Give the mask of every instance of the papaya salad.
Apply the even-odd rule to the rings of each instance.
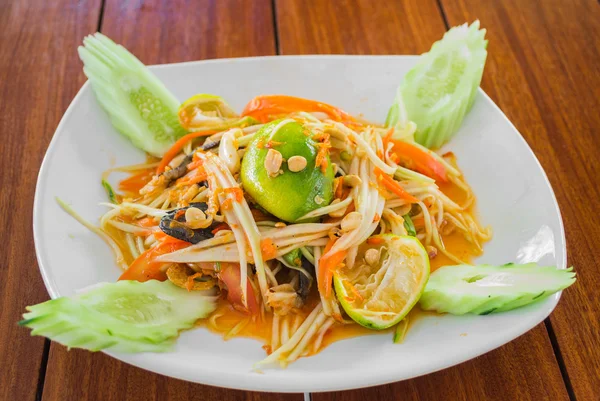
[[[107,210],[97,225],[84,220],[70,205],[58,199],[64,210],[103,239],[115,254],[115,264],[122,270],[117,282],[96,285],[71,297],[61,297],[29,308],[20,324],[69,347],[126,352],[168,352],[181,331],[199,325],[226,337],[247,336],[263,340],[266,357],[256,365],[278,364],[284,366],[304,356],[314,355],[331,342],[351,336],[390,329],[394,342],[402,342],[413,309],[455,314],[485,314],[506,311],[543,299],[575,282],[574,272],[536,264],[472,265],[473,258],[483,253],[484,244],[492,238],[492,230],[479,224],[474,212],[475,197],[458,166],[454,153],[435,151],[451,139],[475,100],[487,55],[485,33],[477,22],[450,29],[404,78],[384,123],[370,122],[327,103],[285,95],[259,95],[249,101],[239,115],[221,96],[200,93],[181,103],[135,56],[100,33],[86,37],[78,52],[97,99],[115,128],[148,155],[146,163],[112,168],[101,176],[109,200],[101,203]],[[113,186],[110,180],[116,172],[129,175]]]

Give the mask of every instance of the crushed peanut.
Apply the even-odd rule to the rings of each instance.
[[[285,223],[281,222],[277,222],[276,224],[275,222],[275,227],[278,228],[283,228],[287,226]]]
[[[214,234],[214,238],[220,237],[223,236],[230,234],[232,234],[232,232],[231,230],[223,229],[218,231]]]
[[[307,159],[302,156],[300,156],[296,155],[289,158],[287,162],[288,166],[288,169],[292,172],[297,172],[301,171],[305,169],[307,165]]]
[[[194,207],[189,207],[185,212],[185,218],[187,226],[193,229],[206,228],[212,223],[212,219],[207,219],[206,215],[203,211],[198,208]]]
[[[325,200],[325,199],[318,195],[317,194],[314,198],[315,203],[319,205],[321,205]]]
[[[438,252],[437,248],[436,248],[432,246],[426,246],[426,250],[430,259],[432,259],[436,257]]]
[[[341,224],[341,230],[345,232],[350,231],[359,227],[361,223],[362,219],[362,217],[361,213],[357,212],[351,212],[342,219]]]
[[[449,235],[453,233],[456,227],[454,224],[450,223],[446,220],[444,219],[441,224],[439,228],[439,232],[444,236]]]
[[[280,172],[280,168],[283,161],[282,154],[278,151],[274,149],[269,149],[264,162],[264,166],[267,172],[270,177],[276,177]]]
[[[368,265],[372,266],[376,265],[379,261],[380,257],[380,253],[377,249],[371,248],[366,251],[364,256],[365,260],[365,261]]]
[[[347,208],[340,208],[340,209],[329,213],[328,215],[331,217],[336,218],[340,218],[344,216],[346,209]],[[342,201],[338,198],[337,198],[330,204],[333,205],[340,203]]]
[[[362,181],[360,177],[356,175],[345,175],[343,178],[343,182],[345,186],[352,187],[356,187],[362,184]]]

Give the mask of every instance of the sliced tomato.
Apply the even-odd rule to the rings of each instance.
[[[246,283],[247,301],[247,308],[244,306],[241,282],[240,265],[236,263],[226,263],[222,262],[220,265],[220,270],[218,274],[219,279],[224,283],[227,288],[227,298],[229,302],[233,304],[236,309],[247,311],[251,314],[257,314],[259,309],[254,290],[248,278]]]
[[[144,252],[130,264],[129,268],[119,277],[119,280],[133,280],[143,282],[154,279],[164,281],[168,278],[162,268],[169,264],[155,261],[158,256],[173,252],[191,245],[190,243],[178,240],[172,237],[168,237],[158,245]]]

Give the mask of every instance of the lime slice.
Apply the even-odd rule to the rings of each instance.
[[[428,254],[418,239],[410,236],[398,236],[390,234],[373,236],[366,242],[360,246],[354,267],[351,269],[344,267],[334,274],[334,284],[337,297],[347,314],[360,325],[371,329],[380,330],[388,328],[400,322],[408,313],[418,301],[428,280],[430,271]]]

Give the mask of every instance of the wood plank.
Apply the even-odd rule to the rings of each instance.
[[[414,0],[404,2],[396,1],[375,2],[371,0],[339,0],[335,1],[301,0],[277,0],[276,5],[278,35],[281,54],[417,54],[427,51],[434,40],[440,37],[446,31],[435,0],[420,1]]]
[[[32,208],[36,178],[45,150],[62,115],[83,81],[83,75],[77,65],[76,46],[82,36],[96,30],[101,0],[60,0],[49,2],[43,0],[25,1],[16,0],[0,3],[0,132],[2,136],[0,143],[0,219],[2,226],[0,237],[2,248],[0,255],[0,400],[35,400],[40,369],[43,362],[44,338],[29,336],[29,330],[17,326],[26,305],[35,304],[49,299],[38,269],[33,247],[32,222]]]
[[[513,0],[500,2],[492,2],[481,0],[442,1],[451,25],[479,18],[489,33],[489,58],[483,86],[521,132],[535,152],[548,175],[559,202],[566,231],[569,265],[574,265],[578,275],[578,282],[565,292],[557,308],[550,318],[575,397],[580,400],[598,399],[600,392],[600,300],[600,255],[597,250],[597,241],[600,236],[600,190],[598,184],[600,165],[598,161],[600,116],[600,7],[597,1],[585,0],[534,2]]]
[[[425,401],[452,400],[483,400],[490,401],[521,400],[533,401],[546,400],[565,400],[569,399],[553,356],[552,350],[544,325],[540,325],[531,331],[501,348],[452,368],[414,379],[382,386],[367,388],[358,390],[328,393],[313,394],[313,401],[348,401],[373,399],[378,400]]]
[[[106,0],[102,32],[114,39],[138,56],[146,64],[170,63],[204,59],[271,55],[275,54],[275,43],[271,4],[270,0],[261,0],[250,2],[242,0],[173,0],[129,1]]]
[[[119,361],[101,353],[92,354],[83,350],[67,351],[64,347],[53,344],[48,365],[46,382],[42,400],[68,400],[137,401],[247,401],[260,400],[271,401],[286,400],[299,401],[303,399],[301,394],[272,394],[233,390],[191,383],[148,372]]]
[[[377,7],[373,7],[373,1],[353,0],[331,2],[279,0],[277,4],[279,38],[282,54],[303,53],[328,53],[389,54],[420,53],[428,50],[433,42],[441,37],[445,30],[443,20],[435,1],[417,1],[377,3]],[[546,329],[542,324],[517,340],[491,353],[453,368],[420,378],[399,383],[362,390],[312,395],[315,400],[400,399],[447,399],[527,399],[532,400],[549,399],[556,400],[568,398]],[[487,80],[494,79],[496,70],[489,68],[484,72]],[[512,94],[513,102],[519,99],[518,95]],[[301,23],[309,19],[311,24]]]
[[[185,61],[210,58],[266,55],[275,54],[275,45],[271,5],[269,0],[251,2],[230,0],[178,1],[157,0],[141,2],[131,1],[107,0],[101,31],[128,48],[144,62],[150,64]],[[79,350],[68,351],[60,345],[52,344],[48,363],[43,400],[99,400],[108,401],[125,400],[129,401],[142,400],[248,400],[261,399],[280,400],[284,399],[301,400],[303,395],[262,394],[250,392],[229,390],[185,382],[145,371],[131,366],[99,353],[94,354]],[[82,67],[78,61],[72,61],[73,67],[78,70]],[[74,46],[68,51],[74,51]]]

